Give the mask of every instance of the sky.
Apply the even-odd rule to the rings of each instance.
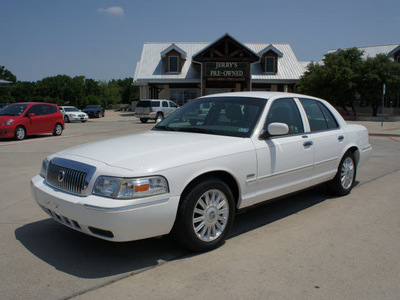
[[[122,79],[134,76],[137,61],[139,61],[144,42],[214,42],[226,33],[242,43],[289,43],[299,61],[320,61],[329,49],[380,45],[400,43],[400,17],[398,0],[337,0],[333,1],[315,0],[240,0],[221,1],[217,0],[69,0],[0,0],[0,64],[13,73],[19,81],[37,81],[47,77],[59,75],[78,76],[100,80]]]

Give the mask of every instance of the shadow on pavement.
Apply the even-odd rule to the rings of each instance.
[[[115,243],[102,240],[77,232],[62,225],[51,219],[48,219],[24,225],[15,231],[15,235],[24,247],[37,257],[60,271],[82,278],[100,278],[134,272],[158,265],[162,261],[171,261],[198,254],[191,253],[177,244],[170,236],[166,236],[138,241],[121,243]],[[249,209],[237,215],[229,238],[236,237],[301,211],[331,198],[322,186],[306,191]]]

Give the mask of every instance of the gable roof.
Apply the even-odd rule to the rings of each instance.
[[[134,78],[134,83],[140,85],[145,85],[149,83],[164,83],[177,82],[198,83],[201,77],[199,63],[192,59],[207,48],[214,43],[178,43],[145,43],[143,47],[140,62],[137,63]],[[258,53],[262,53],[265,49],[273,49],[278,53],[283,54],[278,61],[278,72],[275,74],[266,74],[262,72],[260,63],[251,63],[251,80],[254,82],[296,82],[305,73],[305,64],[298,61],[290,45],[286,44],[256,43],[241,44],[252,53],[261,59]],[[168,52],[172,45],[180,49],[185,52],[187,56],[182,67],[181,73],[177,74],[170,74],[165,72],[165,63],[160,54]]]
[[[185,51],[184,51],[179,47],[173,43],[172,43],[170,47],[169,47],[163,51],[161,52],[161,56],[164,58],[170,51],[174,50],[181,54],[182,58],[184,58],[185,59],[187,55]]]

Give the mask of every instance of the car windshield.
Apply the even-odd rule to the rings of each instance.
[[[264,99],[240,97],[212,97],[208,98],[200,98],[190,102],[162,121],[153,128],[153,130],[163,130],[201,133],[241,137],[250,137],[264,108],[267,101]]]
[[[18,116],[20,115],[27,109],[28,105],[24,104],[11,104],[0,110],[0,116]]]
[[[76,107],[66,107],[65,106],[64,111],[68,112],[72,112],[79,111]]]
[[[96,109],[100,107],[97,105],[89,105],[85,108],[88,109]]]

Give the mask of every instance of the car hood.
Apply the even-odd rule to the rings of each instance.
[[[122,168],[142,174],[153,174],[160,171],[214,158],[231,155],[239,152],[243,152],[253,150],[253,144],[249,138],[228,137],[224,136],[195,133],[150,131],[150,132],[126,136],[85,145],[69,149],[57,154],[57,156],[75,160],[90,161],[94,161],[106,164],[113,167]]]

